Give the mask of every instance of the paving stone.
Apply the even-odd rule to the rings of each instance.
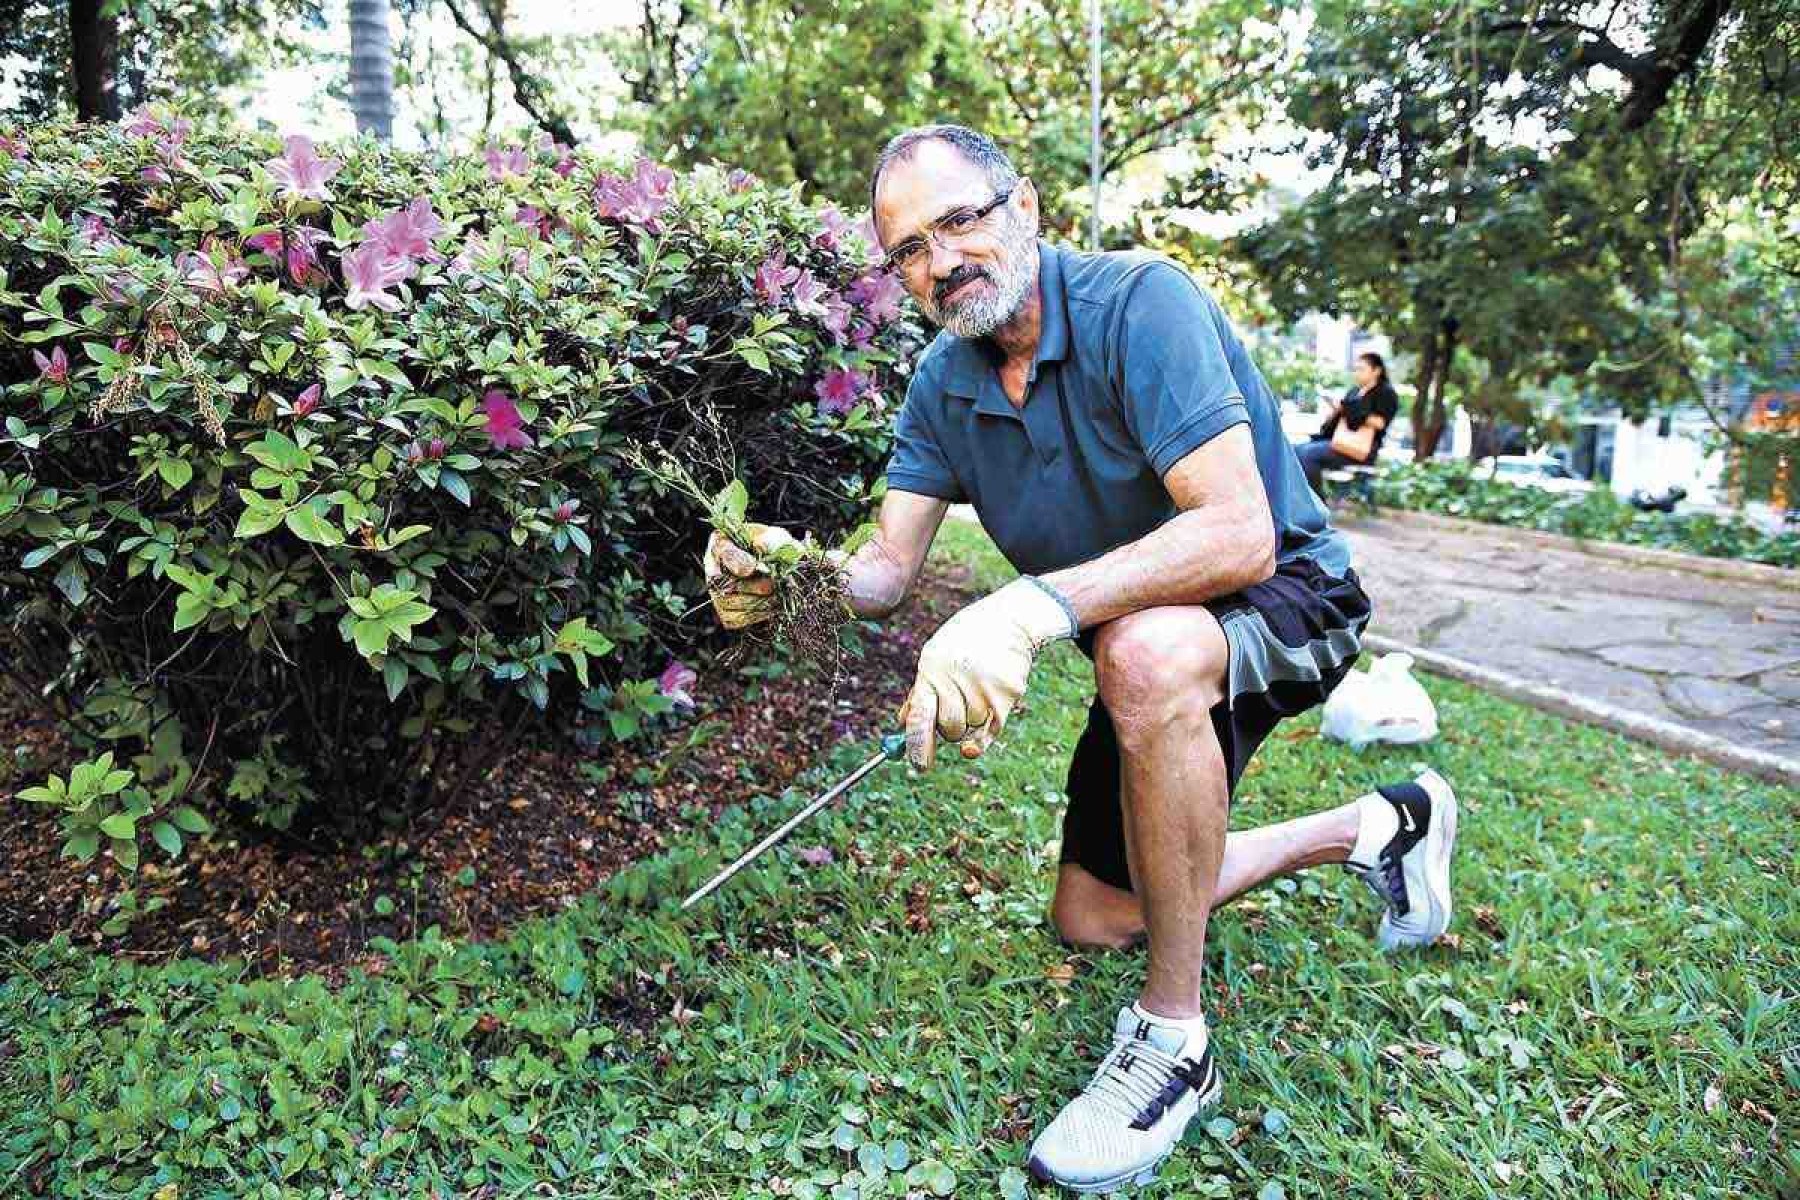
[[[1765,694],[1775,699],[1800,705],[1800,669],[1786,669],[1764,673],[1758,677],[1758,685]]]
[[[1790,647],[1775,651],[1723,645],[1698,646],[1676,643],[1634,643],[1602,647],[1594,652],[1595,656],[1614,665],[1636,670],[1673,675],[1687,674],[1726,679],[1738,678],[1776,669],[1800,660],[1800,647]]]
[[[1665,685],[1665,693],[1676,709],[1684,715],[1707,719],[1723,717],[1743,709],[1769,702],[1770,697],[1758,688],[1738,683],[1698,677],[1673,679]]]

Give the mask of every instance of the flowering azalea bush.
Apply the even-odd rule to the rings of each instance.
[[[547,141],[427,157],[359,141],[334,148],[199,125],[154,108],[113,127],[0,130],[0,525],[0,674],[94,747],[118,752],[106,776],[146,814],[201,798],[281,826],[302,812],[402,816],[484,770],[507,741],[533,728],[593,745],[685,703],[713,621],[697,612],[705,513],[634,463],[647,448],[678,461],[724,462],[756,499],[753,516],[835,536],[859,522],[878,493],[897,374],[920,335],[850,219],[739,172],[605,161]]]

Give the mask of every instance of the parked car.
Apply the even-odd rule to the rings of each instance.
[[[1584,494],[1593,491],[1593,483],[1575,476],[1558,460],[1547,455],[1503,455],[1477,461],[1476,474],[1486,473],[1493,479],[1515,485],[1536,487],[1553,492],[1567,494]]]

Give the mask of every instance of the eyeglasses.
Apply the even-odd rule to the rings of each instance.
[[[902,273],[910,273],[929,258],[927,239],[946,249],[954,248],[953,244],[973,233],[992,212],[1007,202],[1018,186],[1016,182],[982,206],[956,208],[926,226],[922,236],[916,235],[903,241],[886,254],[882,263],[884,270]]]

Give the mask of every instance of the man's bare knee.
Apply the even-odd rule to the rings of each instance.
[[[1123,747],[1152,736],[1172,722],[1206,720],[1211,709],[1223,695],[1228,648],[1221,627],[1210,612],[1200,607],[1163,607],[1130,614],[1103,625],[1097,633],[1095,647],[1096,683]]]

